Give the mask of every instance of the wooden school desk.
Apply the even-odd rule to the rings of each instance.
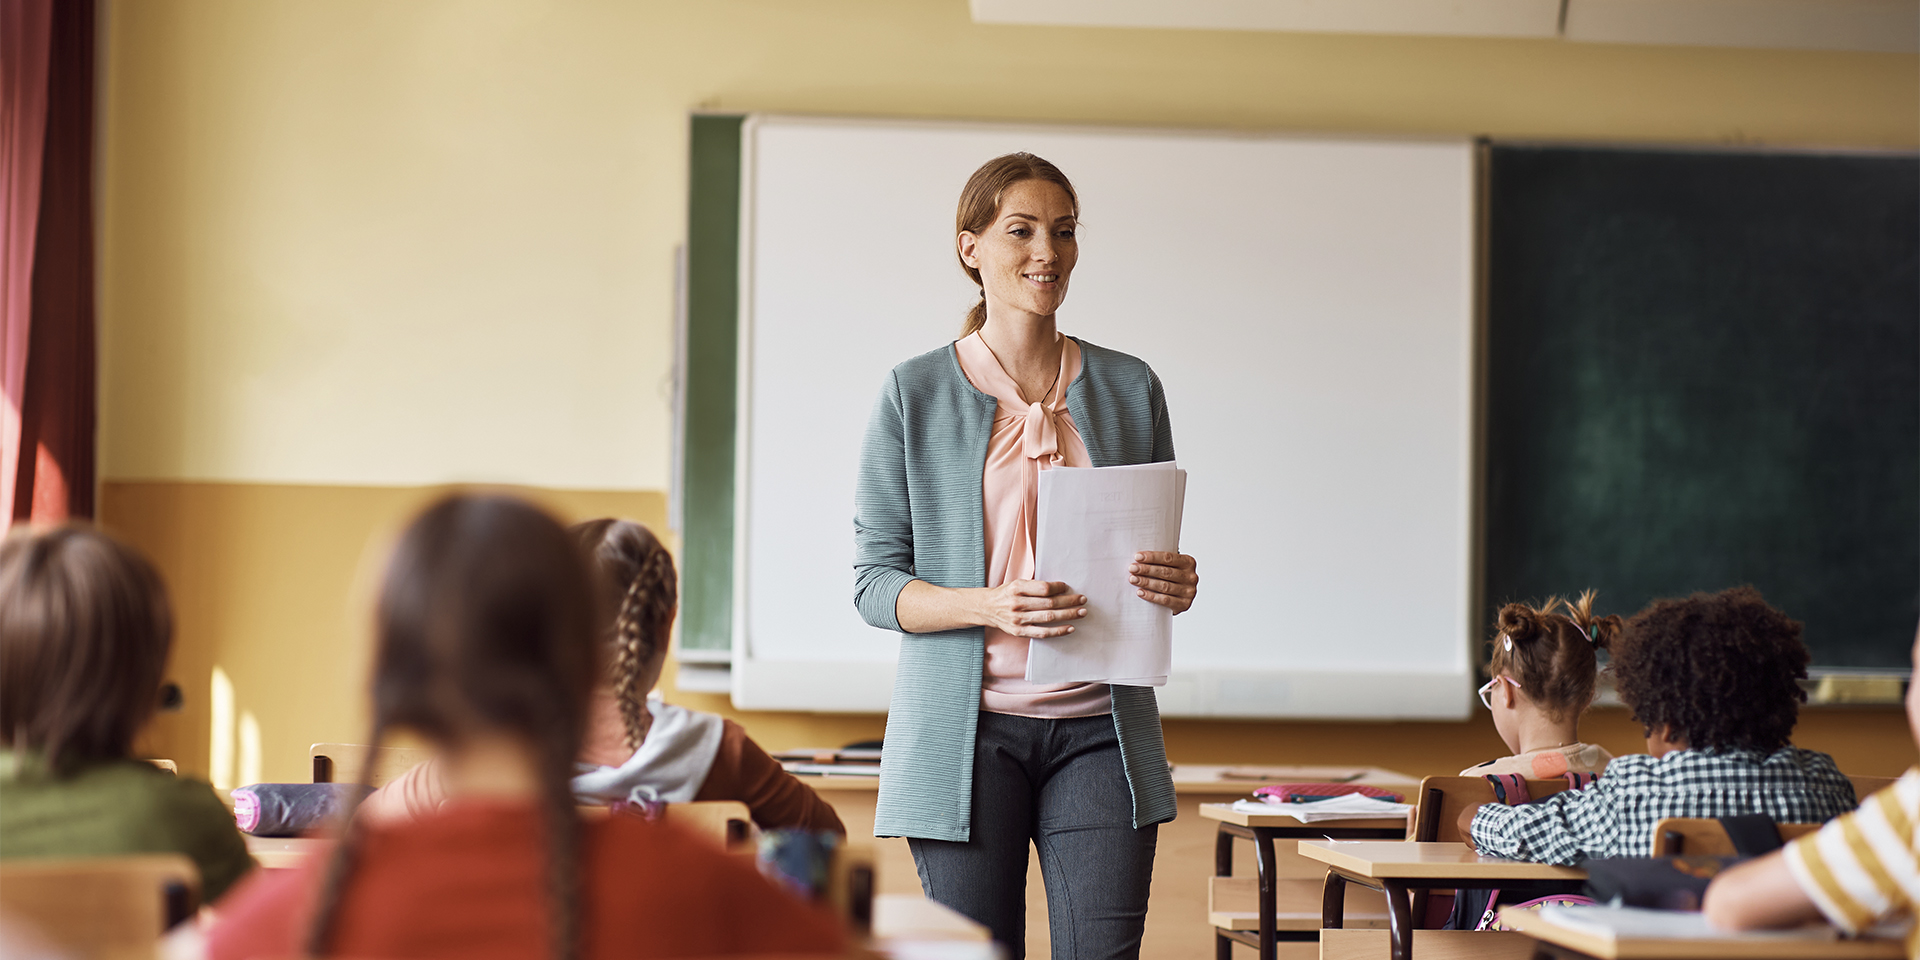
[[[1411,818],[1368,818],[1305,823],[1277,808],[1273,813],[1248,813],[1235,810],[1231,803],[1208,803],[1199,806],[1200,817],[1216,822],[1214,875],[1211,879],[1209,921],[1214,930],[1215,960],[1231,960],[1235,941],[1256,948],[1260,960],[1275,960],[1279,941],[1318,941],[1322,920],[1319,910],[1301,909],[1317,905],[1315,896],[1325,883],[1320,877],[1283,876],[1280,854],[1294,851],[1276,849],[1276,842],[1302,839],[1403,840]],[[1256,875],[1252,880],[1234,877],[1234,840],[1245,839],[1254,844]],[[1245,892],[1252,885],[1254,911],[1250,917],[1244,910]],[[1284,898],[1290,908],[1282,915],[1279,902]],[[1316,863],[1309,868],[1322,875],[1326,872]],[[1355,903],[1357,910],[1375,905]],[[1384,923],[1384,915],[1367,919]]]
[[[336,841],[330,838],[282,837],[258,837],[250,835],[243,835],[249,852],[261,867],[267,869],[290,869],[298,867],[309,857],[329,853]]]
[[[1216,939],[1209,908],[1218,844],[1218,821],[1202,816],[1201,806],[1247,798],[1257,786],[1288,781],[1335,780],[1378,786],[1409,795],[1418,787],[1418,779],[1392,771],[1360,765],[1335,767],[1175,764],[1172,770],[1178,808],[1175,821],[1160,825],[1152,886],[1153,893],[1141,953],[1142,960],[1188,960],[1200,953],[1200,944]],[[877,893],[920,894],[916,870],[905,840],[872,838],[877,777],[854,775],[804,775],[797,777],[821,794],[841,817],[853,845],[873,844]],[[1027,927],[1029,956],[1047,956],[1050,947],[1044,889],[1035,857],[1030,853]],[[1273,855],[1280,881],[1309,880],[1315,887],[1314,910],[1325,866],[1300,860],[1284,842]],[[1252,940],[1256,914],[1248,901],[1247,917],[1238,921]]]
[[[1503,924],[1532,938],[1537,944],[1536,956],[1561,960],[1896,960],[1905,956],[1902,942],[1893,939],[1815,940],[1768,938],[1762,935],[1732,933],[1710,939],[1608,938],[1561,926],[1533,911],[1505,907],[1500,916]]]
[[[1308,840],[1298,843],[1299,855],[1328,865],[1321,920],[1327,929],[1344,927],[1345,884],[1352,882],[1384,891],[1387,900],[1390,955],[1394,960],[1411,960],[1414,924],[1408,892],[1415,889],[1446,889],[1466,887],[1513,889],[1535,884],[1585,880],[1584,870],[1480,855],[1461,842],[1442,843]]]

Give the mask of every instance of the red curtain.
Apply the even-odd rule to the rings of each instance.
[[[46,522],[93,515],[95,469],[95,344],[92,216],[94,35],[94,0],[0,0],[0,74],[6,85],[0,100],[0,192],[4,192],[4,252],[0,259],[0,379],[5,401],[0,428],[0,518]]]

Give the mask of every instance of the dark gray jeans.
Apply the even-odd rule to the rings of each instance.
[[[1112,717],[1040,719],[982,712],[979,716],[973,773],[971,840],[967,842],[909,839],[925,895],[987,926],[1015,960],[1024,957],[1028,843],[1036,845],[1046,888],[1053,960],[1102,960],[1139,957],[1157,837],[1157,826],[1132,827],[1132,802]]]

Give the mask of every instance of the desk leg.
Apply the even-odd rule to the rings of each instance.
[[[1339,929],[1344,927],[1344,906],[1346,878],[1334,870],[1329,869],[1326,874],[1323,896],[1323,929]]]
[[[1259,932],[1259,960],[1276,960],[1276,879],[1277,865],[1275,861],[1274,834],[1271,828],[1254,828],[1254,839],[1258,882]]]
[[[1409,893],[1405,883],[1389,879],[1381,882],[1388,902],[1390,935],[1390,960],[1410,960],[1414,926],[1409,900]]]
[[[1215,857],[1215,877],[1232,877],[1235,835],[1227,830],[1222,823],[1216,834]],[[1234,941],[1221,933],[1216,929],[1214,937],[1215,947],[1215,960],[1232,960],[1232,950]]]

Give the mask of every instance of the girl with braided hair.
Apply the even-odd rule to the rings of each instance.
[[[1534,779],[1553,779],[1568,773],[1602,773],[1613,757],[1602,747],[1579,741],[1578,720],[1594,699],[1597,674],[1597,651],[1607,649],[1622,627],[1620,616],[1594,617],[1592,610],[1595,593],[1589,590],[1572,602],[1555,596],[1539,607],[1513,602],[1501,608],[1487,671],[1490,679],[1479,691],[1483,704],[1492,712],[1495,726],[1512,755],[1463,770],[1462,776],[1517,774]]]
[[[631,521],[603,518],[574,525],[569,532],[589,559],[614,615],[604,633],[606,672],[593,692],[586,733],[571,786],[580,803],[649,807],[657,803],[720,800],[741,800],[761,828],[846,832],[831,806],[781,767],[735,722],[648,697],[662,673],[677,602],[677,574],[671,554],[645,526]],[[441,761],[429,760],[412,768],[369,797],[360,807],[360,817],[393,824],[415,819],[437,810],[446,798]]]
[[[836,952],[845,946],[839,923],[776,888],[747,863],[668,826],[625,815],[582,822],[570,782],[585,733],[601,656],[596,638],[599,602],[591,572],[568,533],[538,509],[511,497],[455,495],[430,507],[405,530],[387,570],[377,608],[371,744],[402,728],[431,741],[441,754],[443,807],[404,828],[354,819],[330,856],[293,871],[259,871],[226,899],[207,942],[210,960],[338,954],[400,958],[667,957]]]

